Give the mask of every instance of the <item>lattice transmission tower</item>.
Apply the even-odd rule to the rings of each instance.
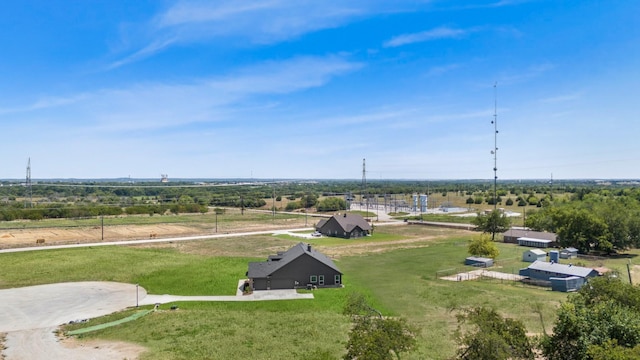
[[[28,202],[28,207],[32,207],[32,186],[31,173],[30,158],[28,158],[28,162],[26,172],[26,179],[25,184],[26,188],[25,205],[25,209],[27,206],[27,200]]]

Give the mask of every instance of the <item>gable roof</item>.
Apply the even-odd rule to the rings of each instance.
[[[539,261],[535,261],[530,265],[526,268],[535,270],[544,271],[558,273],[567,275],[572,276],[587,277],[591,275],[595,270],[591,268],[562,264],[558,263],[554,263]]]
[[[316,226],[317,230],[318,229],[325,225],[328,220],[329,219],[323,219],[319,220]]]
[[[284,267],[289,263],[302,256],[310,256],[320,262],[342,274],[330,258],[314,249],[311,245],[300,242],[296,245],[285,252],[278,252],[278,254],[269,256],[268,260],[263,262],[249,262],[248,275],[249,278],[257,278],[266,277],[271,275],[278,270]]]
[[[361,215],[357,214],[350,214],[346,213],[341,215],[335,215],[332,217],[346,232],[350,232],[356,228],[356,227],[360,227],[360,229],[367,231],[371,230],[371,226]]]
[[[546,257],[547,253],[545,251],[538,249],[531,249],[526,251],[526,252],[530,252],[535,254],[536,255],[545,255]]]

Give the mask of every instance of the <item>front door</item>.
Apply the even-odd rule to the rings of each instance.
[[[324,275],[319,275],[318,280],[318,282],[319,286],[323,286],[324,284]]]

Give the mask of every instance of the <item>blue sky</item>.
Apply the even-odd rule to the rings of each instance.
[[[368,179],[493,179],[494,101],[497,92],[498,179],[556,178],[640,178],[640,1],[543,1],[491,0],[457,1],[351,0],[335,1],[275,0],[253,1],[22,1],[4,2],[0,17],[0,118],[2,132],[0,178],[23,178],[30,157],[33,178],[157,178],[164,172],[171,178],[308,178],[359,179],[362,174],[362,158],[366,158]]]

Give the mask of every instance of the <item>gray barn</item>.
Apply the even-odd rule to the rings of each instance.
[[[299,243],[290,249],[268,257],[267,261],[249,263],[247,275],[254,290],[291,289],[310,286],[323,287],[340,287],[342,283],[342,274],[330,258],[314,249],[309,244]]]
[[[578,276],[571,276],[569,277],[559,278],[555,277],[551,277],[550,279],[552,291],[569,292],[576,291],[580,289],[584,284],[586,279]]]
[[[577,266],[555,263],[536,261],[526,268],[519,271],[519,275],[531,278],[536,280],[551,281],[550,278],[566,278],[576,276],[585,279],[589,277],[594,277],[600,275],[595,269]]]

